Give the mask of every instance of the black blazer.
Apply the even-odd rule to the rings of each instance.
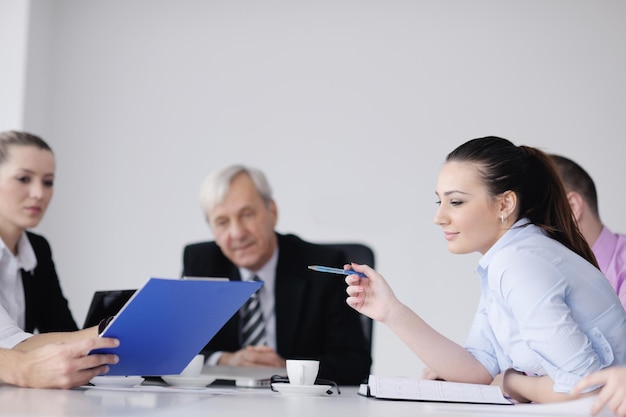
[[[307,267],[314,264],[341,267],[345,262],[343,252],[306,242],[295,236],[278,234],[279,255],[276,272],[275,293],[277,353],[285,359],[306,358],[320,360],[319,378],[331,379],[341,385],[356,385],[364,381],[369,375],[371,363],[370,345],[365,338],[358,313],[346,304],[346,285],[342,276],[311,271]],[[241,280],[238,268],[225,257],[215,242],[203,242],[185,246],[183,257],[183,276],[227,277],[232,280]],[[241,348],[239,333],[240,314],[235,314],[206,346],[202,353],[207,354],[217,351],[235,351]]]
[[[25,296],[26,309],[25,322],[25,331],[32,332],[36,329],[42,333],[56,331],[73,331],[78,329],[69,308],[68,303],[63,294],[60,285],[53,261],[50,246],[46,239],[42,236],[27,231],[27,236],[34,250],[37,261],[37,265],[32,273],[22,270],[22,279]]]

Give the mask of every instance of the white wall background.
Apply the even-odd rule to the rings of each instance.
[[[449,255],[439,228],[433,225],[435,176],[448,151],[470,138],[493,134],[574,158],[590,171],[598,183],[602,216],[613,229],[625,231],[623,170],[626,124],[626,1],[428,1],[414,0],[356,1],[346,0],[292,1],[118,0],[31,0],[27,77],[23,128],[42,135],[55,149],[58,166],[55,198],[38,231],[50,239],[62,284],[78,322],[82,322],[93,290],[137,287],[151,276],[180,276],[183,245],[211,237],[197,203],[197,188],[210,170],[238,161],[263,168],[273,185],[280,212],[278,231],[294,232],[311,241],[365,241],[376,250],[378,270],[386,276],[402,300],[443,333],[462,344],[478,298],[474,267],[479,255]],[[375,326],[374,373],[417,376],[424,366],[384,326]]]
[[[23,126],[24,94],[26,71],[26,64],[27,38],[29,11],[29,1],[17,0],[0,0],[0,132]]]

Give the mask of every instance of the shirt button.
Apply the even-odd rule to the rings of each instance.
[[[594,335],[596,338],[600,338],[601,336],[602,335],[598,332],[597,331]]]

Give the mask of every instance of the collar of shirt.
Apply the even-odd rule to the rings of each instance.
[[[244,268],[239,268],[240,275],[243,281],[247,281],[251,280],[256,275],[259,279],[264,282],[263,288],[264,288],[266,292],[270,292],[273,293],[278,255],[279,249],[277,247],[273,254],[266,264],[257,271],[252,271],[248,269]]]
[[[526,230],[528,230],[532,233],[542,233],[542,230],[538,227],[530,223],[530,220],[526,218],[522,218],[515,223],[509,230],[505,232],[487,252],[480,258],[478,265],[479,268],[486,269],[494,255],[503,247],[516,238],[521,233]]]
[[[2,285],[2,291],[0,294],[0,301],[6,312],[19,327],[23,329],[25,325],[25,317],[26,303],[20,270],[32,271],[35,267],[37,263],[35,255],[29,240],[24,231],[17,243],[18,253],[15,257],[4,242],[0,238],[0,281]]]
[[[15,258],[18,268],[30,272],[34,270],[37,265],[37,260],[31,244],[25,232],[22,232],[17,245],[17,255]],[[0,260],[6,256],[13,256],[11,252],[2,239],[0,239]]]
[[[592,250],[602,271],[606,271],[607,267],[610,263],[611,259],[613,256],[618,239],[618,236],[612,233],[607,227],[603,227],[601,232],[593,246]]]
[[[274,294],[274,283],[276,280],[276,266],[278,263],[278,249],[277,247],[270,259],[259,270],[255,272],[245,268],[239,268],[239,272],[242,281],[250,281],[256,275],[260,280],[264,282],[263,287],[265,289],[265,293]]]

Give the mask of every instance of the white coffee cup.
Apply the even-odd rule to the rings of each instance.
[[[286,367],[289,380],[291,385],[314,385],[319,369],[319,361],[315,360],[302,360],[288,359],[286,362]]]
[[[202,371],[204,363],[204,355],[199,354],[195,356],[183,370],[180,374],[181,376],[190,377],[196,377],[200,375]]]

